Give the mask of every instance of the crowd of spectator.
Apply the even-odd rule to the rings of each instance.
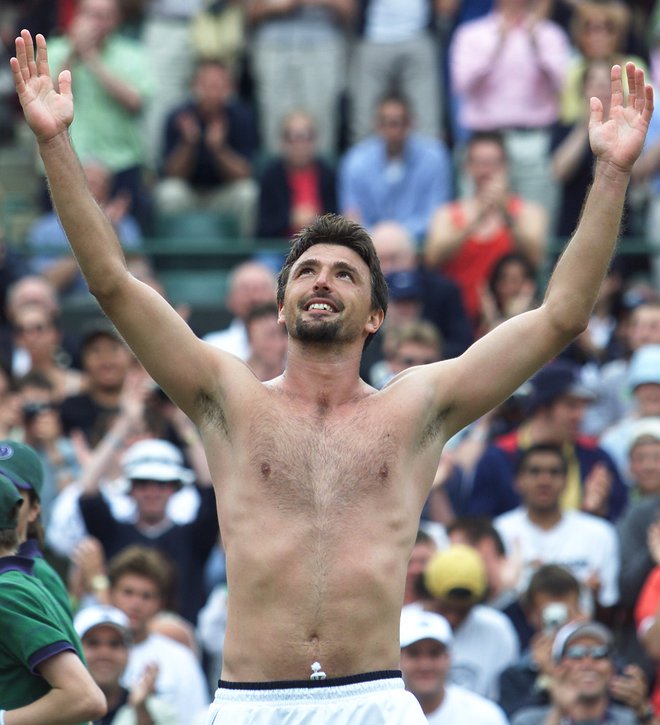
[[[265,0],[176,1],[62,0],[56,3],[8,2],[0,9],[0,55],[8,57],[16,30],[24,26],[47,35],[52,69],[71,68],[77,113],[70,133],[95,198],[115,228],[134,273],[166,295],[144,241],[171,215],[207,213],[229,216],[236,239],[250,240],[256,255],[233,268],[223,303],[232,320],[224,330],[203,330],[206,341],[242,358],[264,382],[280,375],[286,365],[286,339],[276,305],[276,258],[259,250],[293,235],[319,214],[340,212],[369,228],[390,290],[387,321],[364,353],[360,374],[377,389],[407,368],[461,355],[475,339],[542,300],[546,267],[576,224],[594,164],[588,140],[588,98],[598,95],[607,108],[610,66],[633,58],[660,88],[660,4],[614,0]],[[409,566],[401,628],[403,677],[432,723],[660,723],[660,224],[660,118],[653,119],[647,148],[634,169],[620,246],[586,331],[506,402],[454,437],[443,454]],[[221,660],[226,610],[225,563],[210,477],[198,431],[144,372],[113,327],[102,318],[73,333],[60,325],[64,301],[88,292],[44,189],[39,216],[22,241],[0,238],[0,473],[25,475],[23,553],[50,562],[67,586],[58,593],[71,614],[91,674],[112,707],[101,723],[148,722],[187,725],[203,721]],[[21,122],[0,68],[0,134],[13,144]],[[15,449],[34,467],[12,469]],[[98,665],[101,650],[113,651],[112,665]]]

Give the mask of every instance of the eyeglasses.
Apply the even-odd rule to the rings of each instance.
[[[595,660],[600,660],[607,659],[610,654],[610,648],[605,645],[591,647],[584,645],[575,645],[567,648],[564,654],[564,657],[572,660],[579,660],[588,657]]]

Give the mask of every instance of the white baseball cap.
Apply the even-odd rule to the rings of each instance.
[[[434,640],[448,647],[451,645],[453,638],[452,631],[448,621],[442,615],[420,609],[413,605],[402,610],[400,626],[400,647],[404,648],[424,639]]]
[[[91,605],[80,610],[76,615],[73,622],[74,628],[81,639],[93,628],[102,625],[112,626],[120,632],[127,642],[130,638],[130,623],[126,614],[122,611],[115,607],[107,605]]]
[[[194,473],[183,465],[183,457],[180,450],[167,440],[157,439],[144,439],[133,444],[126,450],[122,458],[122,468],[127,479],[163,481],[179,481],[184,484],[191,484],[195,479]]]

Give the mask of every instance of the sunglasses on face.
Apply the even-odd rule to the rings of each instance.
[[[566,649],[564,657],[573,660],[580,660],[589,657],[595,660],[600,660],[607,659],[610,654],[610,648],[605,645],[591,647],[583,645],[574,645]]]

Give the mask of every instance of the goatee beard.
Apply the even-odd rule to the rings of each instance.
[[[338,339],[340,330],[340,324],[339,320],[325,321],[316,321],[312,323],[298,318],[295,325],[295,337],[304,342],[333,342]]]

